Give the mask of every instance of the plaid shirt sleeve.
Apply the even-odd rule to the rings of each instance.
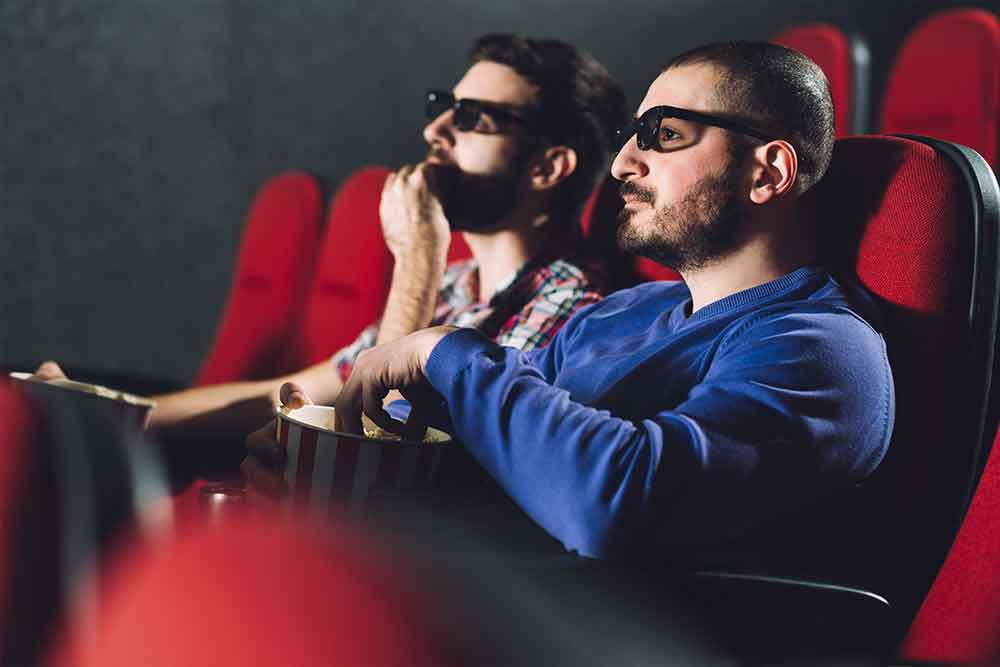
[[[527,281],[519,281],[516,291],[524,301],[522,307],[501,325],[495,339],[499,344],[518,348],[526,351],[547,345],[572,314],[585,306],[595,303],[601,299],[602,295],[581,269],[565,260],[556,260],[534,272]]]
[[[354,342],[336,352],[331,361],[342,382],[346,382],[352,371],[357,357],[364,351],[374,346],[377,338],[379,322],[375,322],[362,331]]]
[[[447,268],[442,280],[442,285],[438,293],[435,314],[431,324],[439,324],[447,320],[453,311],[471,298],[466,285],[471,272],[475,271],[475,264],[467,260],[452,263]],[[346,382],[352,371],[357,358],[362,352],[375,346],[378,335],[380,319],[364,329],[352,343],[336,352],[330,360],[342,382]]]
[[[475,291],[469,282],[475,271],[475,264],[468,262],[455,263],[447,269],[438,298],[438,303],[433,324],[475,325],[502,345],[516,347],[525,351],[546,346],[574,312],[601,299],[601,293],[583,270],[568,261],[560,259],[522,272],[509,287],[498,294],[488,307],[471,303]],[[335,353],[331,360],[341,380],[346,382],[360,353],[374,346],[377,338],[379,321],[364,329],[353,343]]]

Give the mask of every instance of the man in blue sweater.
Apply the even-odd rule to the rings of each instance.
[[[446,425],[521,509],[569,551],[597,558],[720,543],[752,531],[823,495],[863,479],[877,467],[888,445],[894,417],[893,383],[874,305],[864,291],[817,264],[814,223],[799,206],[803,194],[823,176],[832,154],[834,113],[828,84],[817,66],[799,53],[768,43],[727,43],[698,48],[674,59],[650,86],[634,121],[620,132],[622,146],[611,168],[624,200],[618,237],[622,247],[679,270],[685,281],[650,283],[617,293],[577,313],[546,349],[527,353],[497,345],[473,330],[435,326],[363,354],[336,402],[339,430],[360,432],[362,411],[384,428],[405,432],[405,427],[382,408],[382,397],[393,388],[415,399],[409,427],[423,417]],[[261,457],[274,445],[265,428],[247,442]],[[292,407],[308,399],[296,386],[285,386],[282,397]],[[444,414],[435,416],[426,385],[443,401]]]

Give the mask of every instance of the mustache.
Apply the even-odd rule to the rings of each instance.
[[[426,159],[433,159],[438,161],[443,166],[455,166],[452,158],[446,151],[440,148],[432,146],[427,150]]]
[[[632,182],[624,182],[619,188],[618,192],[621,198],[629,197],[644,203],[654,204],[656,195],[655,190],[640,186]]]

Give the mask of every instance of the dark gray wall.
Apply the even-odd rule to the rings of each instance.
[[[537,0],[529,5],[448,0],[425,2],[290,0],[280,3],[219,0],[4,0],[0,5],[0,233],[0,365],[26,365],[50,356],[74,365],[160,375],[184,382],[193,376],[210,342],[226,293],[245,209],[257,184],[279,171],[295,167],[319,174],[330,187],[364,163],[397,164],[420,157],[421,95],[430,86],[450,86],[465,69],[465,52],[473,37],[487,31],[508,31],[566,39],[591,51],[622,81],[634,105],[661,64],[674,52],[708,41],[735,38],[764,39],[788,24],[824,19],[866,35],[872,48],[876,90],[884,83],[887,66],[903,35],[921,18],[941,7],[976,4],[1000,11],[1000,1],[972,3],[802,0],[783,2],[708,0]]]

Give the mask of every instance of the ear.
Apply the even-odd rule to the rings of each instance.
[[[563,145],[549,147],[532,159],[528,172],[530,185],[533,190],[537,191],[550,190],[565,180],[575,171],[577,164],[577,155],[574,149]]]
[[[793,146],[785,140],[774,140],[756,149],[753,153],[754,164],[753,169],[753,180],[750,193],[750,200],[759,205],[766,204],[774,198],[781,198],[794,189],[797,179],[797,155]]]

